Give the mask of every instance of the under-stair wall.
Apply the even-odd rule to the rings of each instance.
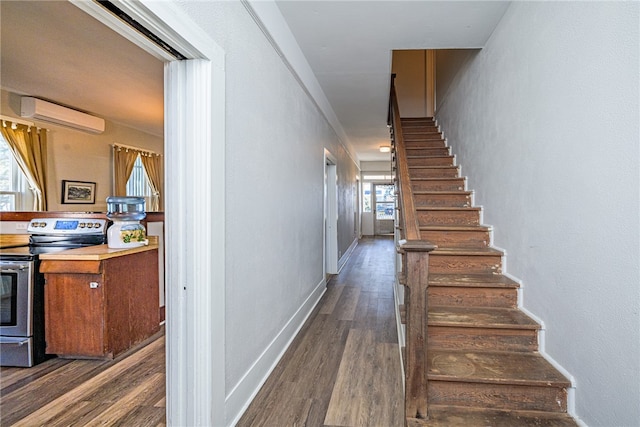
[[[484,223],[493,225],[494,245],[508,250],[508,273],[523,280],[523,308],[544,320],[545,338],[541,343],[545,352],[572,374],[576,384],[575,413],[590,426],[633,426],[640,421],[640,369],[640,325],[639,220],[640,133],[638,99],[639,3],[622,2],[577,3],[573,2],[513,2],[484,48],[453,77],[445,98],[439,99],[436,116],[474,194],[476,204],[484,207]],[[446,53],[438,55],[438,64],[446,60]]]

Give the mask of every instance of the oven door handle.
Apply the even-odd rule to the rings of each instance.
[[[0,344],[7,345],[12,345],[21,346],[29,343],[29,338],[6,337],[0,337]]]
[[[14,269],[2,269],[0,272],[3,274],[9,274],[18,273],[18,270]]]

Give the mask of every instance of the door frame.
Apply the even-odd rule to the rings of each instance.
[[[394,186],[394,183],[382,182],[371,182],[372,189],[371,194],[372,192],[372,202],[373,224],[373,228],[374,236],[383,235],[379,233],[377,214],[377,202],[378,204],[375,188],[376,190],[376,186]],[[391,232],[386,234],[393,234],[394,229],[392,226]],[[395,218],[387,221],[395,222]],[[381,203],[387,203],[386,201]],[[395,213],[395,207],[394,209],[394,215]]]
[[[115,5],[185,56],[188,60],[178,61],[96,3],[82,0],[69,0],[76,6],[165,63],[165,173],[173,178],[166,181],[165,225],[166,303],[166,335],[167,425],[226,425],[225,396],[225,183],[225,90],[224,51],[181,10],[172,3],[143,0],[136,2],[112,0]],[[192,239],[197,225],[197,235],[205,238]]]
[[[338,253],[338,217],[337,196],[338,192],[337,185],[337,159],[325,147],[324,154],[324,225],[323,236],[324,248],[323,252],[324,266],[324,278],[328,274],[337,274],[339,258]]]

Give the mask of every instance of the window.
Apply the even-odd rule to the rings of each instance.
[[[373,175],[365,175],[367,174],[363,175],[363,179],[366,180],[386,181],[390,181],[394,178],[393,177],[392,175],[379,174]]]
[[[25,209],[23,203],[26,202],[24,195],[26,186],[25,183],[26,180],[16,161],[10,149],[8,144],[0,134],[0,211],[12,211]]]
[[[134,166],[130,176],[127,182],[127,196],[145,197],[147,207],[151,205],[152,192],[145,169],[142,163],[140,155],[137,156]]]
[[[375,191],[376,217],[377,220],[390,220],[394,219],[395,207],[395,185],[390,185],[378,184],[374,185]]]
[[[372,211],[371,188],[371,183],[367,182],[363,182],[362,184],[363,198],[363,204],[362,211],[365,212],[370,212]]]

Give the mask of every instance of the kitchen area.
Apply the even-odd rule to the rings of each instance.
[[[66,399],[62,393],[68,390],[79,394],[86,386],[77,384],[80,380],[103,385],[111,376],[105,374],[126,361],[136,366],[126,380],[128,384],[138,385],[134,372],[140,371],[146,381],[149,372],[141,367],[149,365],[154,367],[152,400],[154,417],[164,417],[164,405],[153,406],[164,401],[164,285],[162,228],[165,214],[156,212],[144,213],[136,211],[140,205],[125,205],[116,203],[105,213],[65,212],[0,212],[0,263],[2,267],[0,307],[0,388],[0,425],[12,425],[15,420],[38,420],[38,408]],[[135,238],[129,239],[130,230],[122,230],[123,217],[137,223]],[[115,228],[122,240],[115,237],[109,243],[109,230]],[[60,407],[60,417],[77,416]],[[38,385],[42,381],[51,388]],[[24,393],[32,396],[25,400]],[[35,386],[39,392],[32,394]],[[124,379],[113,380],[122,383]]]
[[[134,346],[157,332],[164,317],[160,296],[164,291],[160,278],[162,259],[158,234],[146,236],[146,229],[139,221],[147,216],[143,211],[122,211],[122,207],[137,209],[145,204],[143,200],[141,205],[111,203],[112,210],[104,214],[89,214],[69,213],[54,217],[47,213],[28,222],[25,234],[1,234],[0,262],[2,266],[1,287],[0,366],[30,367],[52,356],[88,358],[112,358]],[[137,224],[133,232],[139,236],[131,240],[131,223]],[[138,198],[116,198],[124,201]],[[130,225],[124,231],[122,223]],[[2,213],[15,216],[20,213]],[[137,218],[125,222],[121,219]]]
[[[6,174],[7,163],[3,163],[0,223],[0,257],[2,261],[2,313],[0,366],[34,366],[51,356],[86,358],[114,358],[160,330],[164,317],[164,228],[162,166],[152,175],[156,191],[146,199],[146,206],[132,205],[130,212],[119,210],[127,203],[111,204],[107,201],[114,194],[125,194],[117,185],[117,151],[122,149],[161,159],[164,150],[163,63],[68,2],[2,2],[1,6],[2,74],[0,89],[0,124],[6,129],[28,128],[30,133],[41,135],[42,166],[36,186],[32,177],[21,178],[17,172]],[[127,214],[135,216],[143,230],[123,230],[133,226],[118,220]],[[118,245],[110,233],[117,228],[113,236],[127,234],[129,242]],[[153,170],[145,167],[146,176]]]

